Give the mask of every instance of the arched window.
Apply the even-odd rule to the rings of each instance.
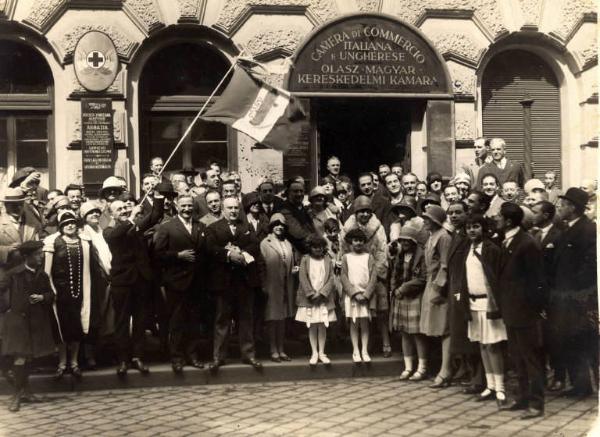
[[[523,99],[526,92],[533,101],[531,108],[532,163],[533,177],[543,179],[544,173],[549,170],[557,172],[557,180],[560,181],[561,165],[561,125],[559,85],[555,74],[543,59],[533,53],[522,50],[510,50],[499,53],[491,60],[484,72],[482,80],[483,133],[486,138],[500,137],[505,139],[508,158],[523,162],[524,158],[524,148],[523,107],[520,103]]]
[[[0,186],[5,186],[11,179],[17,169],[32,166],[42,173],[42,185],[48,187],[50,182],[49,177],[49,157],[52,151],[50,135],[52,110],[51,97],[53,81],[51,72],[43,56],[34,49],[24,44],[6,40],[0,40]]]
[[[141,129],[140,164],[143,173],[148,170],[150,159],[156,155],[166,159],[201,107],[229,67],[227,60],[213,49],[201,44],[183,43],[164,48],[150,57],[143,69],[140,81]],[[199,120],[165,171],[170,173],[183,167],[206,168],[209,161],[217,160],[224,168],[233,162],[233,142],[228,128],[223,124],[206,122]]]

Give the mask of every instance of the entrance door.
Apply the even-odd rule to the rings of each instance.
[[[422,104],[418,102],[393,99],[376,99],[356,98],[354,99],[317,99],[313,104],[316,111],[317,128],[319,135],[319,154],[320,176],[326,174],[326,161],[331,155],[339,157],[342,164],[342,172],[355,181],[360,173],[368,171],[377,171],[379,165],[385,163],[389,165],[398,162],[403,162],[403,168],[410,168],[410,148],[411,112],[417,110],[422,111]]]

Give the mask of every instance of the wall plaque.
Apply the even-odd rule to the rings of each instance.
[[[91,31],[84,34],[79,40],[75,49],[73,61],[76,76],[79,82],[86,90],[96,92],[103,91],[109,87],[113,82],[117,74],[119,65],[117,52],[114,43],[105,33],[97,31]]]
[[[295,92],[312,92],[393,93],[430,94],[450,94],[449,83],[443,60],[417,29],[385,15],[375,14],[366,14],[338,19],[317,30],[298,51],[288,78],[289,90]]]
[[[292,177],[301,176],[307,181],[307,187],[312,186],[311,182],[312,178],[311,155],[311,140],[312,128],[310,122],[310,101],[307,99],[302,99],[301,102],[306,114],[306,119],[299,122],[301,125],[298,136],[291,143],[288,150],[283,155],[283,173],[284,181]]]
[[[81,100],[82,120],[82,166],[83,174],[82,176],[84,185],[96,185],[100,184],[108,177],[114,174],[114,163],[115,155],[114,148],[112,103],[110,98],[84,98]]]

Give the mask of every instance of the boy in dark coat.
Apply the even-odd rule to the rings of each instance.
[[[43,256],[42,249],[43,243],[39,241],[29,241],[20,245],[18,249],[25,262],[7,271],[0,271],[0,294],[8,293],[9,308],[6,313],[2,329],[2,355],[9,355],[14,357],[13,365],[15,393],[8,410],[14,412],[19,411],[21,402],[36,402],[40,400],[30,393],[26,363],[33,358],[52,354],[56,348],[55,341],[53,335],[51,306],[54,299],[54,294],[50,286],[49,278],[43,270]]]

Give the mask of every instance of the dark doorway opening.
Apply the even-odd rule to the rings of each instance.
[[[326,175],[326,161],[331,156],[336,156],[341,160],[343,173],[355,181],[360,173],[368,171],[377,171],[379,165],[384,163],[390,165],[397,162],[403,163],[403,168],[410,168],[410,147],[411,119],[414,113],[423,113],[424,107],[423,102],[394,99],[354,98],[356,99],[315,99],[314,103],[319,137],[319,176]]]

